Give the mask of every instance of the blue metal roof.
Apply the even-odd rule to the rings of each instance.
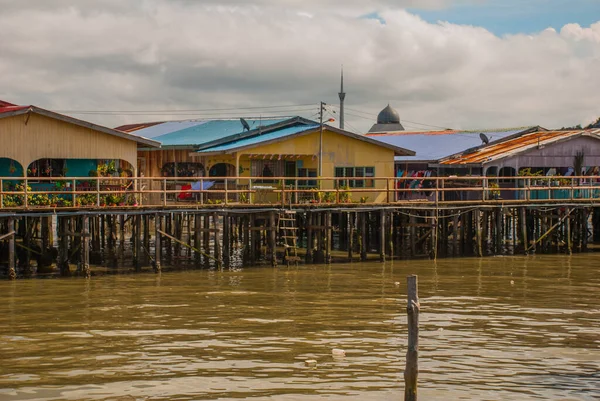
[[[135,134],[147,137],[151,137],[153,140],[158,141],[164,146],[197,146],[233,135],[242,133],[244,129],[239,119],[232,120],[194,120],[166,122],[136,131]],[[279,123],[287,120],[290,118],[280,118],[276,119],[248,119],[246,120],[250,126],[251,130]]]
[[[416,152],[416,156],[399,156],[395,157],[395,161],[435,161],[454,154],[462,152],[468,149],[482,145],[482,141],[480,137],[480,133],[484,133],[492,142],[500,140],[529,130],[534,127],[500,130],[460,131],[454,131],[447,133],[430,133],[424,132],[420,133],[414,132],[389,135],[382,135],[370,136],[370,138],[396,146],[412,150]]]
[[[237,140],[220,145],[201,150],[197,153],[204,153],[221,152],[245,147],[259,144],[265,142],[282,138],[303,132],[313,130],[319,127],[319,125],[296,125],[298,126],[287,127],[264,134]]]

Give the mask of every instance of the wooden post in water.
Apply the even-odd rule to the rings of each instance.
[[[416,275],[407,276],[407,286],[408,304],[407,308],[408,336],[408,346],[406,360],[406,367],[404,372],[405,386],[405,401],[417,401],[418,358],[419,332],[419,316],[420,306],[418,298],[418,279]]]

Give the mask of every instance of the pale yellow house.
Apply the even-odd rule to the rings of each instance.
[[[161,145],[158,142],[94,124],[57,113],[34,106],[19,106],[0,100],[0,173],[0,177],[9,177],[42,176],[85,177],[101,163],[110,160],[127,165],[133,175],[136,175],[138,146],[157,148]]]
[[[363,198],[376,202],[385,202],[389,200],[387,189],[393,181],[386,179],[394,176],[394,156],[413,155],[413,152],[366,137],[325,125],[321,130],[321,125],[305,120],[300,120],[272,129],[264,129],[259,133],[247,133],[236,138],[225,138],[216,145],[202,147],[191,156],[208,166],[225,163],[233,166],[238,186],[248,186],[252,189],[257,188],[268,188],[302,190],[314,189],[333,197],[335,189],[347,190],[351,201]],[[302,191],[299,195],[300,199],[310,196],[310,192]],[[335,197],[340,198],[339,192]]]

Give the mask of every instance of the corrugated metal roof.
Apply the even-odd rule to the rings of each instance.
[[[536,127],[522,127],[516,128],[485,130],[461,131],[452,130],[436,131],[424,131],[400,132],[388,134],[367,134],[368,137],[396,146],[410,149],[416,152],[416,156],[398,156],[394,159],[401,162],[436,161],[454,154],[482,145],[482,141],[480,137],[480,133],[484,133],[489,139],[491,143],[500,140],[534,129]]]
[[[151,138],[159,142],[164,146],[198,146],[212,141],[243,132],[244,128],[240,120],[236,119],[234,120],[190,120],[166,122],[137,130],[135,134]],[[246,119],[251,129],[256,129],[260,127],[264,127],[285,121],[289,118],[280,118],[276,119]]]
[[[543,131],[525,134],[516,138],[489,145],[472,152],[465,153],[440,162],[442,164],[450,165],[479,164],[511,156],[539,146],[547,145],[555,142],[569,139],[572,137],[583,135],[591,135],[600,139],[600,128],[593,130],[557,131]]]
[[[156,125],[164,123],[162,122],[151,122],[149,123],[140,123],[123,125],[115,128],[114,129],[125,132],[130,133],[137,131],[144,128],[150,127]]]
[[[17,105],[1,100],[0,101],[0,113],[5,113],[17,111],[21,110],[26,109],[33,106],[21,106]]]
[[[299,125],[297,126],[287,127],[264,134],[238,140],[201,150],[197,153],[204,153],[225,152],[236,149],[260,144],[269,141],[283,138],[292,135],[316,129],[320,125]]]

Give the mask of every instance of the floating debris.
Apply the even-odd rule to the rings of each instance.
[[[344,357],[346,356],[346,352],[344,350],[340,349],[332,349],[332,355],[335,357]]]

